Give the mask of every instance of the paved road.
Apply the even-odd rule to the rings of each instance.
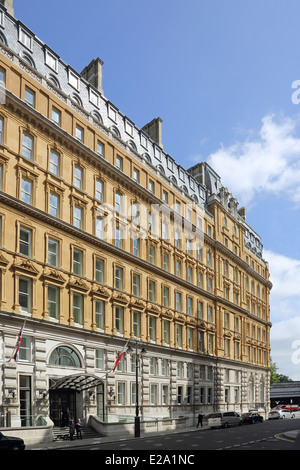
[[[244,425],[240,427],[234,427],[226,429],[207,429],[191,432],[185,432],[174,434],[168,434],[130,439],[121,439],[115,442],[105,443],[96,442],[91,444],[88,448],[90,450],[111,450],[115,452],[127,452],[139,450],[150,451],[154,454],[159,454],[160,451],[182,451],[183,456],[200,450],[295,450],[295,443],[284,436],[287,431],[300,429],[300,419],[294,419],[292,420],[284,420],[268,421],[251,425]],[[80,450],[79,445],[76,449]]]

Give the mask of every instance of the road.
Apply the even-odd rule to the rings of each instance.
[[[114,451],[114,456],[124,452],[129,456],[131,451],[151,451],[151,454],[159,455],[163,451],[176,451],[180,454],[181,450],[183,455],[189,455],[200,450],[295,450],[295,443],[288,440],[283,435],[286,431],[293,430],[300,430],[300,419],[286,419],[284,420],[274,420],[261,423],[245,425],[226,429],[221,428],[197,430],[190,432],[186,432],[153,436],[146,436],[138,438],[125,439],[110,443],[99,443],[89,446],[88,450],[107,450]],[[76,448],[80,451],[80,446]]]

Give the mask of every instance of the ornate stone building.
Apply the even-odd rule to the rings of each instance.
[[[28,426],[48,415],[57,426],[66,422],[66,410],[86,421],[91,414],[104,421],[114,421],[136,415],[136,379],[139,383],[139,413],[144,418],[192,416],[200,409],[205,413],[219,409],[246,411],[254,408],[263,413],[269,406],[269,374],[270,330],[269,293],[271,288],[267,263],[263,260],[261,239],[247,223],[245,208],[238,209],[238,202],[222,185],[220,178],[206,162],[186,170],[165,152],[162,143],[162,120],[158,117],[140,129],[105,97],[102,87],[102,61],[96,58],[79,74],[13,15],[12,1],[0,6],[0,75],[1,89],[0,128],[0,357],[0,420],[13,426]],[[13,360],[18,332],[26,320],[18,361]],[[113,372],[115,361],[125,344],[131,346]],[[138,379],[136,375],[135,346],[138,351]]]

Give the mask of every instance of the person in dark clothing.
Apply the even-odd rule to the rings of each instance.
[[[198,413],[198,417],[197,428],[198,428],[200,423],[201,427],[203,426],[202,422],[202,418],[203,418],[201,413]]]
[[[79,418],[76,423],[76,425],[77,439],[82,439],[82,426],[80,418]]]
[[[70,440],[73,440],[74,438],[74,433],[75,431],[74,420],[72,419],[71,418],[69,426]]]

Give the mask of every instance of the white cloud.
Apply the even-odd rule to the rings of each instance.
[[[223,184],[244,204],[249,203],[254,197],[257,192],[263,192],[280,194],[282,192],[295,203],[300,203],[300,139],[295,134],[298,121],[289,117],[277,118],[273,115],[267,115],[262,120],[260,132],[254,136],[252,132],[249,138],[242,142],[237,142],[227,148],[223,147],[210,155],[207,161],[222,177]]]
[[[294,380],[300,380],[300,370],[299,368],[300,358],[300,261],[271,251],[265,250],[264,257],[268,260],[270,269],[270,279],[273,285],[270,297],[270,306],[271,312],[270,319],[272,324],[271,333],[271,358],[278,368],[278,373],[286,375]]]

